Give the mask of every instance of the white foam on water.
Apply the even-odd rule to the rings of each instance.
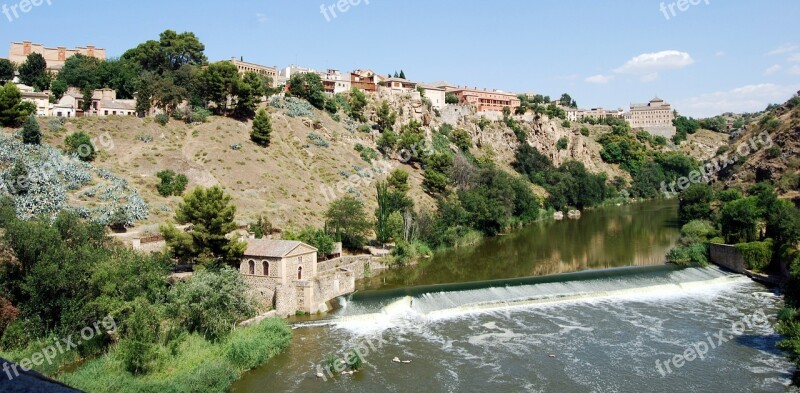
[[[377,312],[346,316],[317,324],[327,324],[356,333],[371,333],[392,328],[411,327],[421,324],[490,313],[510,314],[514,312],[579,303],[618,301],[623,302],[665,300],[684,297],[712,297],[735,286],[753,283],[745,276],[727,273],[715,268],[691,268],[672,272],[656,277],[639,277],[635,276],[607,279],[547,283],[512,287],[499,287],[451,292],[426,293],[416,298],[406,297],[398,299]],[[562,328],[567,330],[580,329],[567,323]]]

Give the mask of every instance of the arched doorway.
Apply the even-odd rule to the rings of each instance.
[[[301,265],[299,268],[298,266],[298,280],[302,280],[302,271],[303,269]]]

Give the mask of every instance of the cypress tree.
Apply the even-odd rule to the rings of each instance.
[[[24,144],[41,144],[42,134],[38,123],[35,114],[31,114],[25,122],[24,124],[22,134]]]
[[[272,130],[272,124],[268,113],[262,108],[257,113],[254,120],[251,135],[252,141],[261,146],[267,147],[270,143],[270,137]]]

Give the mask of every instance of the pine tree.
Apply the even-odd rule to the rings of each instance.
[[[399,78],[403,79],[407,79],[406,78],[405,74],[403,70],[401,70],[399,76]]]
[[[269,114],[262,108],[257,113],[254,120],[251,136],[252,141],[261,146],[267,147],[270,143],[270,137],[272,130],[272,126]]]
[[[31,114],[25,122],[22,133],[23,139],[24,144],[34,144],[36,145],[41,144],[41,140],[42,134],[37,120],[35,115]]]

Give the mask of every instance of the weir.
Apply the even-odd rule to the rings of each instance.
[[[700,292],[719,286],[751,282],[746,276],[724,271],[716,267],[702,268],[681,268],[671,265],[621,268],[515,279],[428,286],[382,291],[358,292],[348,299],[340,298],[341,309],[326,320],[298,325],[309,326],[331,325],[347,329],[389,328],[405,322],[446,320],[472,314],[503,312],[511,313],[522,308],[540,307],[567,302],[587,302],[619,298],[630,300],[645,300],[650,297],[668,297]]]

